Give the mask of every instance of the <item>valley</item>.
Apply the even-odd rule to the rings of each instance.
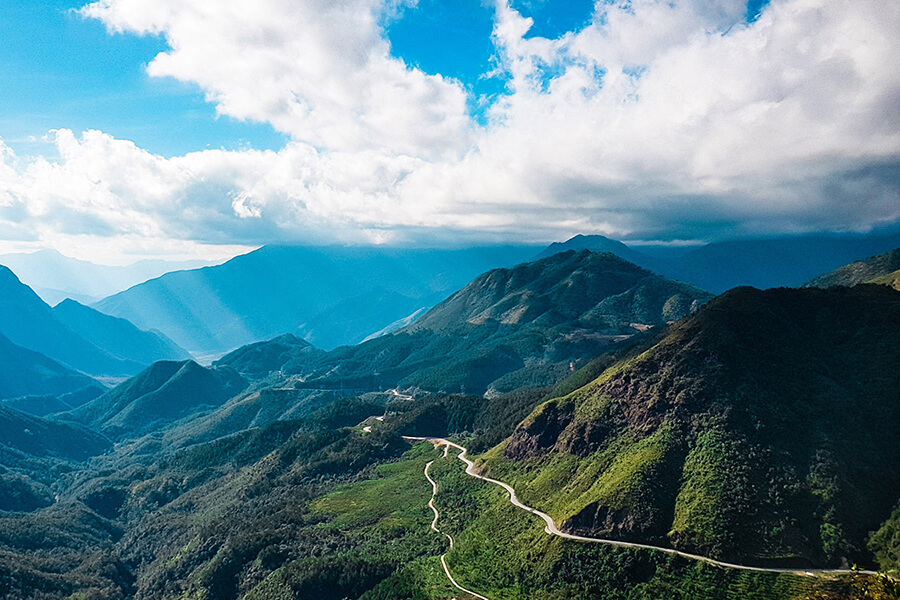
[[[122,383],[77,403],[49,387],[45,395],[6,399],[0,416],[0,591],[11,600],[77,598],[249,600],[296,597],[382,599],[514,598],[548,600],[597,597],[627,600],[672,598],[808,600],[890,597],[896,587],[896,507],[900,494],[900,457],[892,436],[900,424],[896,337],[900,320],[900,294],[887,285],[733,290],[718,296],[663,278],[611,254],[569,250],[517,266],[489,270],[401,328],[353,346],[324,350],[291,333],[243,346],[206,367],[187,359],[157,361]],[[852,269],[874,280],[894,264],[879,258],[874,269]],[[9,352],[28,358],[30,352],[12,345]]]
[[[900,0],[0,0],[0,600],[900,600]]]

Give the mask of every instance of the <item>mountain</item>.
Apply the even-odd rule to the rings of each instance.
[[[854,261],[900,246],[900,234],[881,234],[877,235],[806,235],[787,237],[748,239],[714,242],[682,254],[670,252],[662,256],[651,256],[602,236],[577,236],[561,244],[553,244],[542,252],[540,256],[568,249],[587,249],[597,251],[607,251],[671,279],[687,282],[717,294],[737,286],[753,286],[761,289],[775,287],[796,287],[823,273]]]
[[[27,286],[21,283],[12,271],[0,265],[0,332],[15,344],[43,354],[70,367],[92,375],[130,375],[140,370],[141,365],[133,361],[117,357],[80,336],[57,318],[50,307],[46,304]]]
[[[110,316],[83,305],[72,299],[66,299],[52,309],[54,315],[74,332],[95,345],[120,358],[144,365],[163,360],[182,360],[190,358],[189,353],[161,334],[140,330],[127,320]]]
[[[650,270],[657,270],[660,264],[660,260],[633,249],[621,242],[599,235],[583,235],[579,234],[563,242],[552,243],[535,257],[536,260],[571,250],[577,251],[588,250],[598,253],[608,252],[634,264],[641,266]]]
[[[759,290],[739,287],[713,300],[693,316],[675,325],[663,339],[646,352],[612,366],[590,383],[572,393],[541,404],[506,441],[487,454],[483,466],[494,476],[514,484],[523,501],[550,513],[566,531],[659,544],[737,562],[801,566],[872,562],[866,537],[888,519],[900,496],[900,446],[895,441],[900,422],[900,345],[900,293],[883,286],[864,285],[852,288]]]
[[[292,335],[243,348],[227,358],[258,379],[220,406],[188,406],[185,418],[136,419],[137,430],[85,464],[31,460],[30,466],[0,467],[0,596],[11,598],[356,598],[368,600],[462,597],[442,572],[440,556],[458,582],[491,598],[692,598],[789,600],[866,598],[861,589],[884,580],[860,574],[817,576],[724,569],[660,552],[564,540],[544,533],[544,522],[511,506],[507,495],[465,474],[462,462],[428,442],[410,443],[400,435],[457,435],[478,452],[513,434],[511,439],[479,462],[515,484],[523,499],[558,516],[603,493],[629,504],[614,515],[636,530],[648,522],[670,520],[652,504],[684,479],[687,489],[676,514],[689,510],[689,540],[707,536],[726,547],[755,546],[772,537],[824,536],[838,552],[858,538],[855,522],[884,522],[871,541],[874,556],[897,556],[892,540],[898,517],[873,516],[898,466],[896,447],[883,443],[896,429],[896,402],[884,404],[879,388],[896,389],[895,359],[896,294],[886,287],[831,290],[734,290],[669,328],[655,327],[656,341],[595,358],[555,388],[495,395],[374,392],[358,395],[346,389],[301,389],[317,383],[282,372],[282,360],[343,370],[393,354],[394,365],[415,357],[416,344],[389,346],[388,339],[441,340],[450,350],[432,358],[452,362],[471,339],[492,343],[511,307],[518,320],[503,334],[510,349],[530,347],[515,331],[528,332],[532,349],[546,342],[545,335],[575,338],[575,315],[595,314],[565,281],[575,279],[597,294],[603,274],[636,288],[654,276],[610,256],[571,253],[483,276],[481,294],[474,286],[429,318],[432,328],[372,340],[365,355],[348,354],[352,347],[325,352]],[[171,385],[167,406],[193,405],[194,394],[215,385],[206,376],[235,379],[225,368],[206,370],[190,363],[158,363],[122,386],[93,416],[96,424]],[[429,501],[440,513],[437,527],[454,537],[453,548],[433,530]],[[780,565],[801,563],[797,555],[788,552],[762,557]],[[815,461],[813,472],[785,467],[797,455]],[[779,508],[760,536],[756,524],[772,505]],[[759,437],[779,443],[771,454],[758,450]],[[180,370],[196,384],[173,388]],[[595,403],[593,393],[607,382],[602,394],[617,401]],[[855,362],[866,356],[857,378],[843,362]],[[13,454],[0,446],[0,464],[9,465]],[[551,406],[559,408],[558,429],[550,419]],[[757,464],[775,464],[759,478]],[[670,468],[689,456],[690,468]],[[503,455],[516,441],[521,454]],[[796,386],[784,385],[789,373],[797,378]],[[586,518],[569,526],[592,527]]]
[[[170,423],[200,410],[220,405],[246,387],[246,383],[235,371],[225,368],[207,369],[190,360],[185,362],[163,361],[155,363],[140,373],[95,399],[67,413],[61,413],[58,418],[83,424],[114,437],[135,436],[159,429]]]
[[[54,305],[67,298],[86,303],[95,301],[171,271],[195,268],[212,264],[208,261],[196,260],[184,261],[143,260],[127,266],[112,266],[100,265],[67,257],[54,250],[43,250],[31,253],[0,254],[0,263],[12,269],[23,282],[30,287],[50,305]]]
[[[822,273],[856,260],[900,246],[900,234],[872,236],[837,236],[815,235],[779,238],[741,240],[713,243],[688,253],[676,261],[673,267],[664,271],[665,275],[694,284],[717,293],[739,286],[753,286],[761,289],[786,286],[793,287],[799,286]]]
[[[891,287],[896,290],[900,291],[900,270],[898,270],[872,279],[869,283],[884,285]]]
[[[599,253],[583,250],[557,254],[545,259],[519,265],[511,269],[496,269],[482,275],[425,314],[406,329],[410,331],[426,330],[449,333],[459,333],[474,326],[494,324],[520,326],[533,323],[548,326],[571,322],[598,329],[628,326],[633,323],[646,324],[659,324],[684,317],[712,296],[689,285],[668,281],[610,253]]]
[[[11,408],[36,416],[42,417],[57,413],[69,411],[82,405],[98,397],[107,391],[109,387],[91,379],[89,386],[77,388],[73,391],[55,395],[45,394],[31,394],[2,400],[0,403]]]
[[[111,443],[104,437],[77,425],[58,422],[26,414],[8,407],[0,405],[0,450],[20,452],[35,457],[46,457],[80,461],[104,452],[111,447]]]
[[[279,371],[283,365],[305,354],[318,352],[310,343],[292,334],[284,334],[273,339],[244,346],[222,357],[216,364],[225,364],[233,368],[242,374],[255,379],[263,378],[275,371]]]
[[[56,396],[96,386],[97,382],[92,378],[68,368],[40,353],[16,345],[0,333],[0,398],[14,398],[31,395],[49,395]]]
[[[848,264],[816,278],[806,283],[804,287],[816,287],[823,288],[835,286],[851,286],[861,283],[866,283],[881,277],[889,276],[900,269],[900,247],[888,252]],[[884,282],[890,284],[892,277]]]
[[[94,384],[71,392],[58,395],[27,395],[0,401],[5,406],[36,416],[42,417],[57,413],[69,411],[96,398],[109,389],[99,384]]]
[[[371,390],[395,386],[477,393],[507,391],[529,385],[539,387],[553,384],[577,362],[589,359],[641,332],[688,315],[712,295],[689,285],[668,281],[613,255],[570,251],[507,269],[495,269],[480,276],[404,328],[352,347],[342,347],[329,352],[315,352],[279,341],[254,347],[252,353],[261,355],[261,367],[252,367],[247,352],[232,353],[215,364],[230,365],[244,373],[279,371],[300,381],[292,385],[308,388]]]
[[[440,300],[486,269],[513,264],[534,253],[534,247],[495,247],[460,250],[408,250],[393,248],[267,246],[218,266],[167,274],[105,299],[93,306],[102,312],[127,319],[140,328],[161,331],[179,345],[199,355],[224,353],[238,347],[285,333],[300,335],[321,349],[356,343],[382,328]]]

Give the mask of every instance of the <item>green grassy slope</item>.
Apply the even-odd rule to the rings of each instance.
[[[900,269],[899,269],[890,273],[871,279],[869,283],[884,285],[889,286],[896,290],[900,291]]]
[[[512,506],[506,493],[496,486],[473,479],[463,473],[463,465],[451,453],[450,457],[438,459],[431,471],[439,486],[436,504],[441,514],[439,526],[454,536],[455,546],[447,557],[451,571],[462,584],[490,598],[546,600],[601,598],[608,600],[656,600],[663,598],[703,600],[794,600],[813,598],[817,594],[832,593],[834,598],[854,598],[852,578],[810,578],[791,574],[757,573],[723,569],[653,551],[626,549],[561,539],[544,533],[542,521]]]

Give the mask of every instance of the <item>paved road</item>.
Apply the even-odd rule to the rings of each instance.
[[[817,569],[771,568],[757,567],[719,561],[708,557],[687,553],[669,548],[609,539],[588,537],[570,534],[559,530],[550,516],[519,501],[513,488],[504,482],[483,476],[476,472],[474,463],[467,458],[467,448],[442,438],[433,438],[404,436],[404,439],[415,441],[429,441],[438,446],[442,445],[446,447],[445,454],[451,447],[459,450],[458,458],[466,464],[466,474],[501,487],[509,493],[511,504],[540,518],[545,522],[545,533],[581,542],[598,543],[621,547],[653,550],[702,562],[723,568],[761,572],[788,573],[811,576],[827,574],[840,574],[859,573],[877,576],[877,572],[864,570],[853,571],[848,569]]]
[[[434,461],[431,461],[426,464],[424,471],[425,476],[432,486],[433,492],[428,504],[434,514],[434,518],[431,524],[431,529],[440,534],[443,534],[449,541],[451,550],[453,549],[454,543],[453,539],[448,533],[443,533],[438,529],[437,525],[439,517],[439,513],[434,504],[434,499],[438,491],[438,485],[431,477],[429,471]],[[449,570],[446,560],[446,553],[440,556],[440,560],[446,575],[453,586],[462,591],[481,600],[489,600],[489,599],[473,591],[463,587],[454,579]],[[445,451],[444,456],[446,457],[450,446],[445,446]]]

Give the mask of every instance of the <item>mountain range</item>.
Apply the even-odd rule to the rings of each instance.
[[[124,376],[136,373],[149,363],[164,358],[183,357],[186,352],[156,334],[141,331],[123,320],[113,318],[71,301],[63,303],[56,308],[51,308],[27,286],[21,283],[12,271],[0,265],[0,333],[15,344],[42,354],[71,368],[93,376]]]
[[[67,298],[88,304],[151,279],[172,271],[197,268],[210,265],[210,261],[198,260],[183,261],[141,260],[127,266],[114,266],[100,265],[65,256],[54,250],[47,249],[29,253],[0,254],[0,263],[14,271],[20,280],[30,287],[48,304],[55,305]]]
[[[42,354],[14,344],[0,333],[0,398],[14,398],[32,395],[46,395],[57,396],[97,385],[93,378],[68,368]]]
[[[671,279],[687,282],[717,294],[737,286],[752,286],[762,289],[786,286],[799,286],[822,274],[850,263],[900,246],[900,234],[879,234],[875,235],[805,235],[777,238],[762,238],[724,241],[707,244],[683,253],[676,247],[665,252],[643,253],[638,245],[633,248],[601,236],[577,236],[565,242],[551,245],[540,256],[569,249],[585,249],[611,253]]]
[[[382,248],[267,246],[214,267],[170,273],[100,301],[92,306],[104,313],[125,318],[143,329],[156,329],[197,355],[221,354],[244,345],[286,333],[296,334],[323,349],[360,342],[366,337],[438,301],[490,267],[514,264],[534,254],[534,247],[495,247],[460,250],[410,250]]]
[[[189,359],[183,362],[171,361],[159,361],[138,374],[93,400],[70,411],[57,415],[57,419],[80,423],[111,437],[136,436],[165,428],[167,424],[192,414],[201,409],[220,406],[223,402],[242,391],[247,383],[235,372],[226,368],[208,369]]]
[[[302,387],[363,389],[372,390],[394,386],[477,393],[509,391],[525,385],[540,387],[553,384],[574,365],[628,340],[639,333],[684,317],[712,296],[690,285],[668,281],[608,253],[570,251],[514,267],[488,271],[402,329],[355,346],[341,347],[330,352],[314,351],[294,338],[277,338],[269,349],[265,344],[253,346],[253,353],[262,356],[266,366],[302,382]],[[216,364],[260,372],[258,366],[248,366],[246,349],[222,357]]]
[[[900,247],[887,252],[845,265],[818,277],[805,284],[805,287],[816,287],[825,288],[835,286],[849,286],[871,282],[892,285],[899,279],[898,274],[900,270]]]
[[[305,339],[303,327],[235,349],[208,368],[190,360],[160,360],[96,398],[53,405],[56,395],[17,398],[15,406],[54,408],[43,418],[0,405],[0,554],[0,595],[13,600],[203,598],[254,600],[287,597],[370,600],[463,598],[445,574],[486,597],[532,598],[845,600],[877,596],[892,580],[862,573],[806,574],[816,566],[900,569],[900,453],[894,438],[900,422],[899,292],[883,285],[767,290],[740,287],[717,297],[692,285],[669,280],[609,252],[553,251],[543,258],[482,273],[409,322],[391,320],[397,329],[351,347],[318,348]],[[509,495],[466,474],[458,458],[408,436],[449,436],[468,447],[480,471],[513,485],[522,501],[550,514],[562,531],[673,548],[748,565],[798,569],[794,573],[724,569],[662,552],[577,542],[547,535],[544,522],[509,504]],[[70,311],[89,324],[96,315],[80,304],[41,311],[58,320]],[[131,328],[117,321],[102,321],[107,341]],[[429,500],[453,545],[434,532]],[[337,290],[345,283],[330,281],[311,289]],[[9,342],[9,353],[27,354]]]

